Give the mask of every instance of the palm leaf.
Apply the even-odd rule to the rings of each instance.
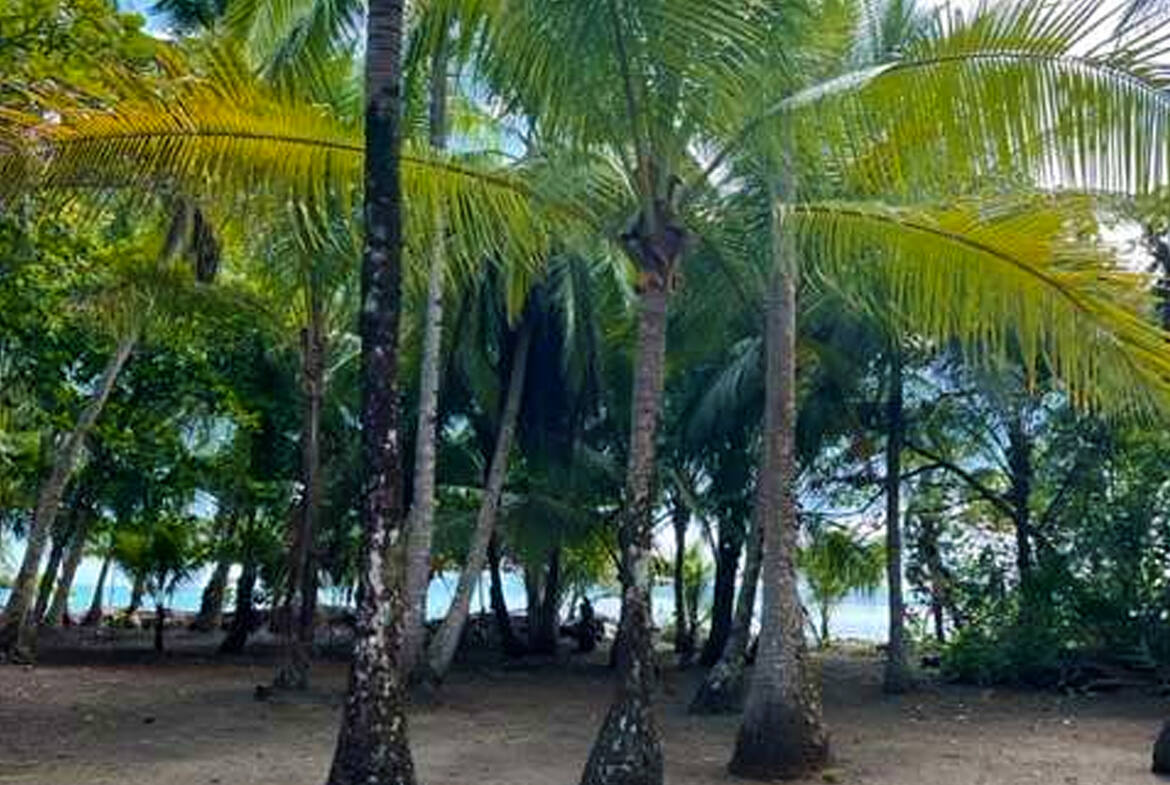
[[[869,202],[812,202],[781,207],[783,226],[799,235],[812,272],[862,303],[874,290],[883,292],[882,310],[891,311],[904,327],[937,341],[956,340],[976,363],[1015,357],[1033,374],[1041,364],[1058,377],[1078,404],[1114,409],[1162,409],[1170,399],[1170,355],[1166,352],[1167,336],[1143,316],[1153,311],[1148,276],[1119,268],[1105,248],[1081,239],[1093,205],[1085,200],[1038,198],[989,204],[981,201],[946,207],[891,207]]]
[[[7,134],[0,138],[0,194],[30,189],[134,189],[147,193],[167,188],[223,204],[246,195],[254,205],[265,201],[282,209],[291,199],[309,205],[349,205],[361,187],[364,146],[360,130],[337,120],[327,109],[280,98],[238,71],[238,66],[222,60],[221,69],[206,79],[187,77],[166,95],[143,94],[105,110],[63,106],[59,117],[48,123],[38,117],[8,117]],[[517,170],[510,171],[481,156],[444,154],[410,142],[404,145],[401,170],[407,207],[406,236],[409,250],[419,254],[442,214],[449,230],[448,251],[453,262],[471,267],[492,256],[507,258],[522,267],[542,264],[551,236],[569,234],[569,226],[593,219],[576,205],[542,199]]]

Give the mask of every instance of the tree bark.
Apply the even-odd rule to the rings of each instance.
[[[663,756],[651,702],[654,679],[654,660],[650,611],[651,580],[649,562],[652,544],[655,460],[655,447],[664,381],[667,311],[670,282],[674,259],[657,258],[659,270],[643,270],[641,286],[641,307],[634,368],[630,446],[626,482],[625,509],[619,533],[623,591],[618,637],[621,647],[617,658],[619,681],[617,693],[591,750],[581,781],[582,785],[661,785],[663,778]]]
[[[559,635],[559,613],[561,589],[560,582],[560,562],[561,554],[559,546],[550,550],[543,582],[543,592],[535,607],[536,613],[530,616],[534,622],[530,627],[530,652],[542,654],[556,654]]]
[[[325,388],[326,339],[324,319],[317,286],[310,281],[308,324],[302,332],[302,380],[304,388],[305,404],[301,443],[303,497],[290,521],[288,584],[285,588],[285,602],[281,615],[283,650],[274,680],[274,687],[305,691],[308,687],[314,630],[312,609],[315,605],[315,584],[310,575],[314,539],[323,491],[320,452],[320,427]]]
[[[195,618],[190,625],[193,630],[205,632],[217,629],[221,623],[224,598],[232,560],[226,556],[222,556],[218,559],[212,574],[202,592],[200,608]]]
[[[153,644],[156,653],[161,655],[164,651],[164,641],[165,619],[166,612],[165,608],[161,602],[157,602],[155,611]]]
[[[141,575],[134,577],[129,604],[124,610],[124,616],[130,617],[137,613],[141,606],[146,587],[146,581],[144,576]]]
[[[70,541],[67,553],[56,588],[42,623],[48,626],[60,626],[67,622],[69,598],[75,578],[95,515],[91,509],[81,509]]]
[[[1026,591],[1030,586],[1034,562],[1032,544],[1031,519],[1029,506],[1032,480],[1031,445],[1019,412],[1013,412],[1008,425],[1008,462],[1011,472],[1008,499],[1012,509],[1017,549],[1016,556],[1020,584]]]
[[[30,659],[35,656],[35,625],[30,623],[29,609],[32,604],[36,575],[48,536],[56,520],[65,488],[74,470],[86,437],[93,428],[113,389],[119,374],[132,353],[137,338],[133,336],[121,339],[107,364],[89,400],[80,415],[72,431],[68,434],[55,454],[52,468],[40,491],[31,528],[26,541],[26,550],[0,622],[0,658]]]
[[[254,619],[253,596],[258,573],[258,566],[253,556],[249,553],[245,558],[240,575],[237,580],[234,617],[228,634],[220,645],[219,652],[223,654],[237,654],[242,652],[252,628]]]
[[[509,658],[524,655],[526,648],[516,635],[511,623],[511,618],[507,607],[502,584],[501,565],[501,556],[498,532],[493,532],[488,544],[488,557],[490,580],[490,601],[498,632],[504,652]]]
[[[439,375],[443,318],[443,285],[445,249],[445,223],[439,215],[431,247],[420,375],[420,384],[412,500],[407,526],[406,591],[407,608],[404,622],[402,664],[403,673],[412,673],[423,654],[427,611],[427,597],[430,580],[436,474]],[[446,148],[447,58],[445,45],[441,44],[436,48],[431,65],[430,98],[430,144],[438,151]]]
[[[733,775],[764,780],[798,778],[823,766],[828,759],[828,741],[822,722],[819,688],[810,672],[804,637],[804,614],[799,597],[795,563],[798,541],[795,489],[795,401],[796,277],[795,240],[775,226],[776,266],[772,274],[766,304],[766,361],[763,457],[758,483],[757,518],[763,532],[763,601],[759,647],[744,714],[729,769]]]
[[[742,582],[740,588],[730,633],[720,658],[710,670],[689,706],[689,712],[696,714],[734,714],[742,711],[745,691],[745,672],[748,648],[751,636],[751,623],[754,615],[762,558],[762,543],[760,527],[753,521],[749,535]]]
[[[466,563],[461,573],[451,605],[428,650],[425,679],[438,684],[445,678],[455,654],[469,613],[471,597],[484,569],[488,544],[495,526],[521,403],[531,337],[531,326],[526,319],[521,325],[513,355],[506,397],[475,527],[470,544]]]
[[[56,530],[53,534],[48,561],[38,586],[36,600],[32,614],[32,619],[35,624],[42,625],[47,611],[52,592],[57,580],[63,558],[75,524],[73,520],[67,519],[58,522]]]
[[[890,351],[890,376],[887,406],[887,430],[885,487],[886,503],[886,576],[888,591],[888,638],[882,690],[890,694],[905,693],[911,686],[911,676],[907,659],[904,625],[905,613],[902,576],[901,478],[904,431],[902,356],[896,340],[892,340]]]
[[[106,583],[113,559],[111,555],[107,554],[102,563],[89,608],[81,623],[84,626],[96,626],[101,623],[103,615],[103,596]]]
[[[732,627],[736,595],[736,577],[744,541],[742,523],[738,521],[720,520],[710,630],[699,659],[700,664],[709,667],[718,662],[725,650]]]
[[[694,632],[690,625],[685,578],[686,534],[689,518],[689,511],[680,499],[676,499],[672,512],[672,520],[675,538],[675,551],[673,583],[675,606],[675,632],[674,649],[683,665],[689,664],[694,653]]]
[[[402,219],[399,166],[404,22],[404,0],[370,0],[366,22],[365,211],[365,246],[361,268],[362,309],[360,314],[361,368],[362,539],[359,556],[353,663],[328,785],[413,785],[415,777],[407,730],[404,687],[398,660],[401,643],[404,575],[388,581],[386,563],[401,547],[402,515],[400,405],[398,397],[398,341],[401,303]]]

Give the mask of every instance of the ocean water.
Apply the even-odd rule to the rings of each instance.
[[[835,608],[829,624],[832,637],[884,642],[887,632],[886,595],[883,589],[871,594],[852,594]],[[456,573],[440,574],[432,581],[428,591],[428,618],[439,619],[445,614],[453,596],[458,577]],[[178,586],[169,602],[171,608],[184,611],[198,611],[205,573]],[[662,626],[672,623],[674,610],[673,587],[668,583],[655,586],[652,593],[652,607],[655,624]],[[125,575],[115,570],[104,591],[103,606],[110,609],[124,607],[129,603],[131,582]],[[525,610],[527,599],[522,577],[518,574],[505,572],[503,576],[505,600],[510,611],[515,612]],[[599,588],[588,593],[598,615],[616,620],[620,613],[620,600],[616,593]],[[93,582],[77,581],[71,593],[70,608],[73,614],[83,613],[91,604],[94,587]],[[488,610],[488,580],[486,572],[472,598],[472,612]],[[322,604],[340,606],[348,604],[346,592],[325,587],[318,598]],[[712,593],[709,587],[703,599],[704,608],[709,608]],[[6,601],[8,591],[0,588],[0,602]],[[153,601],[147,597],[143,604],[149,607]]]

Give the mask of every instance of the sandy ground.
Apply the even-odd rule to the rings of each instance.
[[[87,665],[69,664],[76,656],[47,652],[40,667],[0,667],[0,783],[51,785],[123,783],[173,785],[319,785],[324,781],[334,740],[346,666],[335,661],[316,664],[314,689],[302,697],[261,702],[253,699],[253,686],[271,680],[271,658],[262,655],[224,663],[191,651],[161,660],[110,652],[89,653]],[[1133,693],[1091,698],[933,685],[905,698],[884,698],[880,693],[877,660],[831,657],[824,662],[826,713],[833,737],[835,765],[813,782],[885,785],[1122,785],[1157,782],[1148,771],[1150,744],[1168,708],[1164,699]],[[412,709],[410,729],[421,783],[425,785],[570,785],[576,782],[611,692],[610,673],[596,663],[466,667],[457,672],[435,701]],[[694,718],[684,712],[700,672],[668,670],[664,673],[659,715],[664,738],[667,782],[676,785],[733,782],[724,770],[736,729],[736,718]]]

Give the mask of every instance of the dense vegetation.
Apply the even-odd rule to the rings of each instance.
[[[222,650],[242,650],[263,606],[284,643],[275,688],[309,685],[320,588],[352,589],[353,673],[329,783],[414,781],[403,704],[412,685],[440,686],[466,636],[475,587],[488,571],[495,643],[508,658],[557,652],[562,626],[600,586],[622,599],[614,650],[617,691],[581,780],[584,785],[661,783],[663,762],[654,719],[655,643],[650,602],[654,582],[674,584],[674,618],[666,632],[680,661],[710,668],[692,711],[744,713],[731,772],[766,780],[821,767],[830,752],[807,638],[828,647],[833,607],[853,591],[888,590],[885,689],[912,690],[921,653],[958,681],[1066,687],[1109,664],[1170,665],[1170,469],[1164,419],[1170,406],[1170,252],[1164,208],[1170,117],[1161,68],[1165,11],[1154,2],[1100,9],[1094,0],[989,2],[965,14],[904,0],[510,0],[323,2],[160,0],[147,21],[100,0],[10,0],[0,14],[0,517],[0,570],[9,589],[0,634],[0,660],[33,660],[39,627],[128,621],[149,597],[160,651],[175,587],[196,573],[208,576],[194,628],[217,629],[230,593],[236,610]],[[442,622],[426,625],[427,586],[435,572],[460,574]],[[111,619],[100,600],[112,564],[134,580],[132,605]],[[67,607],[78,566],[88,556],[103,565],[91,608]],[[523,635],[505,604],[506,573],[522,573],[528,601]],[[583,652],[595,644],[588,611],[574,625]]]

